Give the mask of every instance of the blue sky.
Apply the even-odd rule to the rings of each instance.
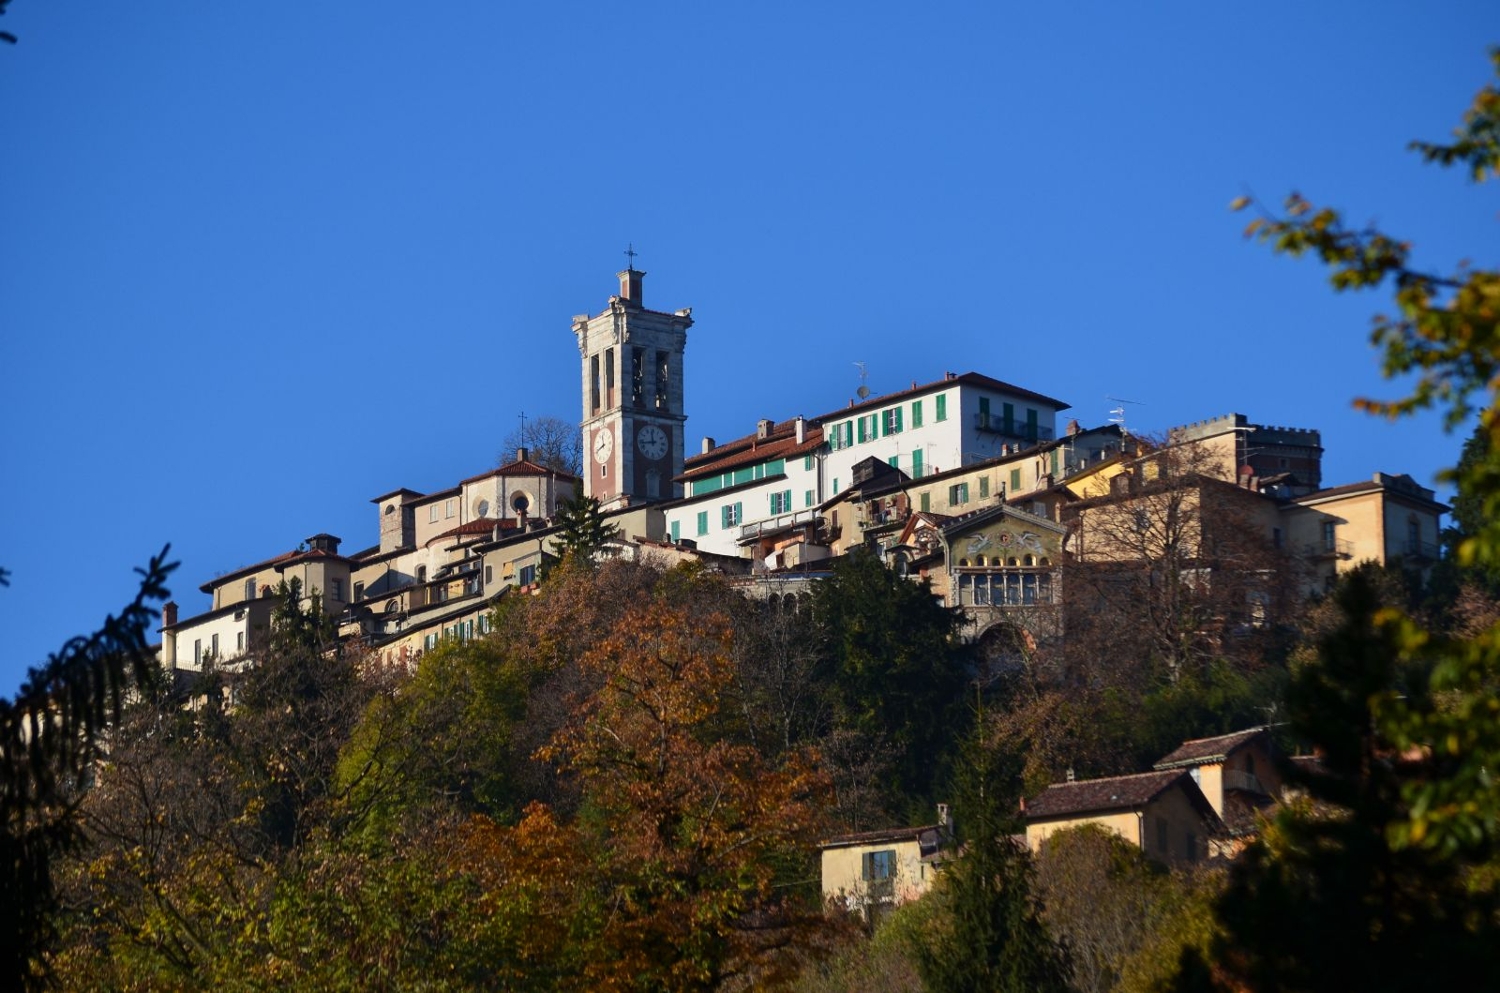
[[[174,585],[185,614],[206,608],[199,583],[330,530],[354,550],[376,542],[372,497],[400,486],[436,490],[492,466],[521,411],[577,419],[579,377],[570,316],[602,309],[633,242],[651,307],[694,307],[685,374],[690,438],[739,436],[760,418],[825,413],[854,395],[862,361],[876,393],[972,369],[1066,400],[1084,425],[1105,423],[1113,396],[1131,399],[1129,426],[1146,432],[1235,410],[1258,422],[1322,429],[1328,484],[1405,471],[1427,485],[1459,448],[1431,417],[1393,427],[1350,410],[1352,396],[1388,394],[1366,334],[1386,296],[1332,296],[1317,264],[1279,259],[1239,236],[1245,219],[1225,206],[1245,191],[1275,203],[1293,189],[1415,242],[1418,263],[1495,265],[1497,191],[1419,163],[1406,141],[1446,136],[1488,74],[1486,46],[1500,41],[1500,11],[1492,1],[1220,4],[571,3],[91,4],[14,0],[2,25],[21,39],[0,51],[0,374],[10,427],[0,441],[0,563],[14,574],[0,605],[10,644],[0,665],[0,693],[72,634],[90,629],[133,594],[132,570],[168,541],[183,563]]]

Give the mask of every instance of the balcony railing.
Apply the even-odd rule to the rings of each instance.
[[[1024,439],[1033,442],[1053,440],[1053,432],[1051,428],[1030,422],[1017,422],[1014,417],[1008,418],[988,413],[981,412],[974,415],[974,422],[976,430],[999,434],[1009,437]]]
[[[817,509],[812,508],[780,515],[740,526],[739,541],[743,542],[755,539],[764,534],[772,533],[793,527],[818,523],[819,515]]]
[[[1402,553],[1406,558],[1417,559],[1435,560],[1439,558],[1439,547],[1435,544],[1423,541],[1409,539],[1403,544]]]
[[[1234,789],[1263,794],[1269,793],[1255,774],[1240,769],[1225,769],[1223,773],[1223,786],[1227,789]]]

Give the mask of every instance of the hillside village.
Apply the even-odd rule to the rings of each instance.
[[[580,356],[582,475],[535,461],[524,447],[513,460],[430,494],[399,487],[371,498],[377,543],[350,552],[341,538],[326,533],[203,584],[210,609],[185,616],[168,603],[161,628],[163,665],[182,674],[195,672],[209,659],[229,670],[254,660],[270,634],[275,589],[290,580],[337,625],[339,641],[383,665],[415,668],[425,652],[487,635],[499,601],[532,592],[559,557],[559,510],[580,498],[595,501],[612,536],[600,555],[663,566],[696,562],[750,597],[789,604],[824,578],[839,559],[863,549],[961,616],[961,636],[987,665],[1004,669],[1070,637],[1069,618],[1111,589],[1136,597],[1124,578],[1099,584],[1099,575],[1156,561],[1207,604],[1200,631],[1212,645],[1266,633],[1361,562],[1425,573],[1436,563],[1444,505],[1407,475],[1374,470],[1368,479],[1324,485],[1319,431],[1259,424],[1236,412],[1187,423],[1159,439],[1138,440],[1116,424],[1088,428],[1067,417],[1068,403],[979,372],[954,373],[822,414],[766,418],[741,438],[688,445],[684,373],[691,309],[652,310],[644,302],[644,273],[630,267],[602,311],[572,319]],[[1097,822],[1161,861],[1177,863],[1231,855],[1254,828],[1254,814],[1279,796],[1268,729],[1256,727],[1188,743],[1138,774],[1050,784],[1025,807],[1026,840],[1034,850],[1057,828]],[[852,906],[867,902],[872,888],[886,904],[925,891],[944,849],[946,807],[937,824],[861,832],[827,839],[822,847],[824,895]]]

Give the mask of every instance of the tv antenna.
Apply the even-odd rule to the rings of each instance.
[[[1110,423],[1119,425],[1122,432],[1128,432],[1126,425],[1126,414],[1125,405],[1144,405],[1142,402],[1110,396],[1104,398],[1117,405],[1110,409]]]
[[[853,363],[860,371],[860,385],[856,391],[858,397],[862,400],[866,399],[870,394],[870,390],[866,384],[867,375],[866,364],[862,361],[856,361]]]

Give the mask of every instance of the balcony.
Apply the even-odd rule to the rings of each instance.
[[[1016,421],[1014,417],[1008,419],[998,415],[981,412],[974,415],[974,426],[977,431],[993,433],[1008,437],[1023,439],[1030,442],[1049,441],[1053,439],[1053,429],[1034,423]]]
[[[1223,788],[1262,794],[1269,794],[1256,775],[1247,771],[1238,769],[1224,769],[1223,774]]]
[[[1408,539],[1402,546],[1401,554],[1409,560],[1422,561],[1436,561],[1440,556],[1439,546],[1433,543],[1412,539]]]
[[[755,540],[763,536],[791,529],[798,526],[818,525],[819,515],[815,507],[795,512],[780,515],[740,526],[738,541],[743,543]]]

